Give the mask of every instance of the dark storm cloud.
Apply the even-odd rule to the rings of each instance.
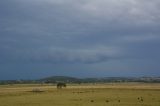
[[[94,63],[106,61],[109,59],[116,58],[115,51],[111,50],[109,49],[111,48],[106,49],[102,48],[86,49],[87,50],[83,49],[82,50],[78,49],[72,50],[63,48],[59,48],[55,49],[56,48],[51,48],[33,49],[21,49],[21,50],[14,48],[16,49],[6,48],[4,46],[4,48],[0,50],[2,51],[0,55],[2,57],[0,61],[2,63],[9,63],[13,62],[28,63],[64,63]]]
[[[99,64],[112,61],[113,62],[112,67],[115,62],[116,66],[120,66],[123,62],[131,67],[127,68],[132,70],[132,66],[136,66],[138,62],[133,61],[128,65],[125,61],[134,60],[138,61],[140,59],[145,63],[151,59],[155,62],[160,60],[159,56],[160,50],[159,51],[160,41],[160,6],[160,1],[158,0],[92,0],[1,0],[0,3],[0,64],[8,64],[12,63],[16,64],[23,63],[33,63],[37,64],[42,63],[61,64],[72,63],[93,63],[99,68],[103,70],[109,69],[104,66],[102,67],[95,64]],[[158,65],[154,65],[157,69],[160,69]],[[91,70],[88,65],[87,70]],[[121,70],[125,69],[124,68],[123,64]],[[121,63],[117,63],[116,61],[121,61]],[[142,66],[139,70],[143,69]],[[82,66],[77,66],[78,68]]]
[[[74,59],[71,61],[75,60],[83,62],[79,57],[88,57],[89,53],[84,51],[90,48],[95,49],[99,46],[103,46],[107,48],[120,48],[118,52],[120,53],[120,49],[122,48],[121,52],[123,53],[123,43],[133,46],[131,42],[144,41],[148,40],[159,39],[159,29],[160,23],[158,23],[160,18],[159,13],[159,6],[160,2],[156,0],[152,1],[140,0],[142,1],[134,0],[119,0],[121,1],[113,0],[112,1],[106,0],[102,0],[86,1],[82,0],[78,1],[71,0],[67,1],[63,0],[58,1],[54,0],[38,0],[28,1],[14,0],[12,1],[8,0],[6,1],[1,1],[1,19],[0,17],[1,25],[1,49],[8,47],[7,49],[12,51],[11,55],[7,56],[11,58],[13,57],[16,62],[15,55],[20,55],[20,58],[29,58],[33,57],[34,61],[34,54],[39,54],[35,52],[39,52],[42,58],[47,58],[41,60],[45,60],[52,59],[49,61],[56,63],[56,61],[62,61],[69,62],[69,55],[73,55]],[[101,50],[96,52],[103,52],[100,54],[90,52],[90,56],[95,59],[85,58],[85,61],[101,61],[101,58],[102,57],[109,58],[108,54],[104,54],[105,50]],[[58,55],[55,56],[56,49],[55,49],[53,53],[50,53],[50,48],[66,48],[64,50],[58,51]],[[79,51],[78,53],[84,55],[82,56],[77,55],[77,52],[69,53],[67,52],[71,50],[72,51]],[[7,50],[3,50],[3,54],[7,55]],[[109,59],[102,59],[104,61]],[[113,51],[118,51],[116,50],[110,50]],[[55,59],[57,57],[60,59]],[[74,53],[76,54],[74,57]],[[55,58],[48,58],[53,57]]]

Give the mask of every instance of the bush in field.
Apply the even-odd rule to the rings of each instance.
[[[66,83],[60,82],[58,83],[57,84],[57,88],[60,89],[67,86]]]

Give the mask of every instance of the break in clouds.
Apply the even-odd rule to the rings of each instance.
[[[107,61],[111,59],[122,58],[133,58],[137,57],[139,58],[144,57],[142,51],[144,51],[147,58],[151,57],[155,57],[155,53],[149,53],[152,51],[159,53],[158,47],[159,45],[160,33],[159,29],[160,25],[160,1],[158,0],[90,0],[29,0],[25,1],[19,0],[6,0],[4,1],[0,1],[0,15],[1,13],[0,21],[1,25],[0,26],[0,51],[1,63],[6,62],[49,62],[54,63],[67,62],[65,63],[75,62],[90,63]]]

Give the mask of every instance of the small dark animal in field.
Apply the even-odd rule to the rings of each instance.
[[[140,101],[141,99],[141,102],[143,102],[143,98],[141,97]]]
[[[64,87],[66,87],[66,83],[60,82],[58,83],[57,84],[57,88],[60,89]]]
[[[94,102],[94,100],[89,101],[92,102]]]
[[[117,101],[120,102],[120,100]]]
[[[107,104],[109,101],[110,100],[106,100]]]
[[[143,101],[143,99],[141,98],[142,103]]]
[[[141,102],[143,102],[144,101],[142,97],[138,97],[137,99]]]

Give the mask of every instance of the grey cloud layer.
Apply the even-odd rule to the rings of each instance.
[[[111,48],[104,48],[90,49],[84,50],[86,49],[78,50],[71,50],[62,48],[54,49],[56,48],[51,48],[33,49],[20,49],[22,50],[14,49],[9,49],[5,48],[5,50],[4,49],[2,50],[1,48],[1,51],[4,51],[6,52],[1,52],[1,58],[0,62],[2,63],[6,62],[10,63],[14,62],[29,63],[44,63],[42,62],[51,63],[94,63],[108,61],[106,60],[112,59],[117,57],[115,52],[116,51]],[[117,52],[118,54],[118,51]]]
[[[119,58],[138,57],[144,57],[142,51],[151,51],[148,49],[154,47],[153,51],[158,53],[160,52],[158,48],[159,44],[160,36],[160,30],[159,32],[160,24],[160,1],[158,0],[90,0],[86,1],[86,0],[41,0],[29,0],[25,1],[19,0],[8,0],[4,1],[0,1],[0,12],[1,16],[0,21],[0,50],[2,51],[0,54],[1,59],[1,63],[6,62],[19,62],[25,61],[59,63],[71,63],[75,62],[86,63],[92,63],[103,62],[107,61],[111,59]],[[145,58],[152,57],[156,53],[147,53]],[[149,48],[145,49],[147,44]],[[131,51],[134,50],[134,53]]]

